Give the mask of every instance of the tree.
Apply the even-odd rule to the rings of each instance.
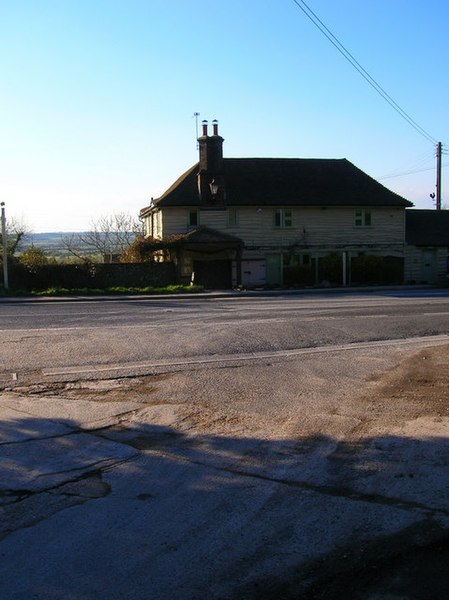
[[[92,230],[85,232],[72,234],[63,238],[63,244],[66,250],[74,256],[86,262],[91,262],[100,256],[102,261],[112,262],[120,258],[138,236],[142,235],[142,223],[127,213],[122,212],[113,215],[100,217],[98,221],[92,223]]]
[[[154,260],[154,248],[150,240],[145,239],[142,235],[138,235],[121,256],[121,262],[132,263],[139,263],[148,262]]]
[[[13,257],[19,249],[24,237],[30,232],[24,221],[15,217],[11,217],[6,220],[6,229],[7,251],[8,257]],[[3,242],[1,228],[0,230],[0,257],[3,252]]]

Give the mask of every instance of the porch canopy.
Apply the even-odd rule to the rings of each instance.
[[[163,239],[145,238],[145,252],[167,251],[175,255],[178,271],[178,275],[181,279],[181,274],[187,254],[193,257],[195,261],[211,261],[218,257],[236,261],[236,279],[237,285],[241,285],[241,257],[244,246],[244,242],[238,237],[203,226],[200,226],[186,233],[173,235]]]

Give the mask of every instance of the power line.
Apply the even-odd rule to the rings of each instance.
[[[384,174],[381,178],[383,179],[402,175],[403,173],[411,171],[415,172],[417,170],[421,169],[426,170],[429,165],[425,163],[434,162],[434,154],[435,153],[431,154],[428,149],[423,153],[419,154],[415,159],[409,160],[404,164]]]
[[[436,144],[438,141],[425,130],[408,115],[381,86],[363,67],[321,20],[303,0],[292,0],[295,4],[344,57],[382,98],[410,125],[419,133],[431,143]]]
[[[388,179],[405,176],[407,175],[419,173],[429,171],[434,171],[436,167],[430,167],[428,168],[412,170],[405,172],[394,174],[375,178],[378,180],[383,180]],[[445,167],[449,165],[449,163],[448,163],[441,165]]]

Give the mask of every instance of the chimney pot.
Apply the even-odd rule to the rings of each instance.
[[[208,122],[207,120],[203,120],[202,123],[202,134],[203,136],[207,136],[208,134]]]
[[[218,136],[218,122],[217,120],[213,120],[212,122],[213,128],[213,134],[214,136]]]

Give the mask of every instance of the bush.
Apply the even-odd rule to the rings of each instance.
[[[44,251],[40,247],[31,246],[18,256],[18,261],[28,272],[36,274],[45,266],[48,264],[48,259]]]
[[[351,284],[399,284],[403,283],[403,277],[404,263],[403,258],[388,256],[384,257],[380,256],[365,255],[361,255],[352,259],[351,264]]]
[[[10,271],[10,285],[12,289],[44,290],[53,288],[58,289],[62,288],[69,289],[110,289],[116,287],[122,287],[126,289],[133,287],[139,288],[148,287],[162,287],[174,284],[176,280],[175,266],[171,263],[156,263],[155,262],[140,264],[47,264],[31,270],[21,263],[15,264]]]
[[[328,282],[332,285],[341,285],[343,276],[343,271],[342,258],[341,254],[333,253],[319,259],[319,264],[318,268],[319,274],[319,282]]]

